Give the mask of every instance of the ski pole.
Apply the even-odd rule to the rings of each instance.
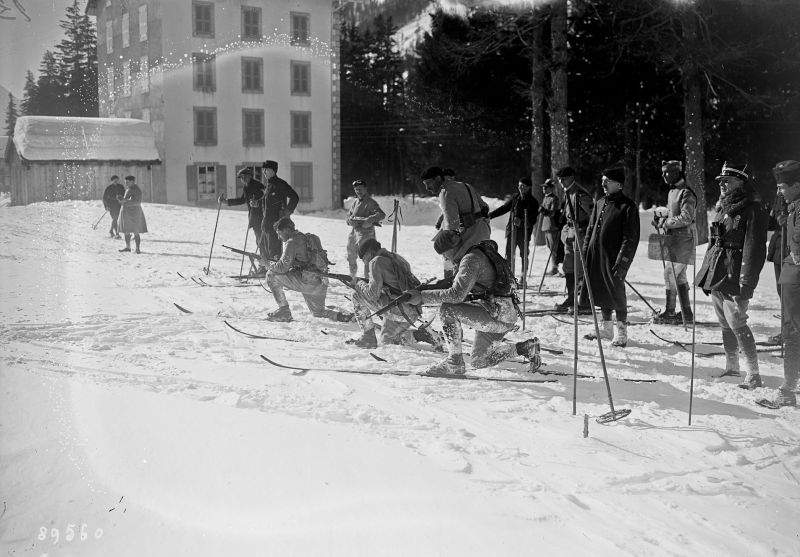
[[[653,314],[658,314],[657,310],[653,308],[653,307],[635,287],[625,278],[625,284],[631,288],[634,292],[649,308]]]
[[[610,412],[602,415],[595,420],[599,423],[606,423],[624,418],[630,414],[630,409],[615,410],[610,385],[599,329],[593,294],[589,280],[585,260],[582,249],[582,244],[578,227],[577,218],[574,224],[575,236],[575,247],[580,260],[584,282],[584,286],[587,290],[592,312],[593,320],[603,373],[609,401]],[[574,314],[575,323],[577,328],[577,299],[578,293],[575,291]],[[571,206],[571,201],[568,196],[567,201]],[[574,378],[577,379],[577,373],[574,373]]]
[[[522,331],[526,331],[526,318],[525,313],[526,309],[527,289],[527,266],[529,262],[527,258],[529,243],[527,232],[528,216],[528,212],[526,208],[524,211],[523,226],[523,243],[522,266],[523,270],[522,275],[523,303]]]
[[[537,218],[535,226],[535,231],[532,236],[533,240],[533,253],[528,261],[535,261],[535,256],[537,244],[537,239],[541,230],[541,220],[537,212]],[[532,266],[529,265],[527,269],[527,276],[530,277],[532,270]],[[526,229],[526,235],[527,233],[527,227]]]
[[[780,351],[781,358],[785,358],[784,349],[784,305],[783,301],[784,297],[784,286],[782,282],[780,285],[781,313],[781,353]],[[781,240],[780,265],[782,266],[784,257],[788,256],[787,249],[787,230],[785,222],[781,227]]]
[[[206,275],[208,275],[210,270],[210,266],[213,250],[218,223],[221,207],[222,200],[219,197],[218,202],[218,211],[216,217],[214,232],[212,238],[212,242],[210,251],[209,256],[208,265],[204,270]]]
[[[511,229],[510,234],[507,240],[508,244],[508,248],[507,251],[509,255],[509,262],[513,276],[515,273],[516,251],[516,226],[514,222],[516,211],[516,205],[513,205],[509,216]]]
[[[98,220],[92,227],[93,230],[96,230],[99,224],[104,217],[107,212],[108,214],[108,210],[105,210],[104,212]]]
[[[394,202],[393,215],[392,224],[393,222],[392,242],[392,246],[391,251],[396,254],[397,248],[397,239],[398,229],[400,214],[399,204],[399,200],[395,199]]]
[[[546,262],[538,288],[538,292],[541,293],[541,291],[548,267],[552,257],[552,251],[549,252],[548,258]]]
[[[248,226],[246,230],[246,234],[244,244],[242,251],[243,251],[242,256],[239,276],[243,276],[243,267],[246,249],[249,233],[250,227],[248,221]]]
[[[693,307],[692,330],[691,372],[689,393],[690,397],[689,404],[688,421],[688,425],[692,425],[693,390],[694,386],[695,364],[696,329],[696,278],[694,279],[692,288],[693,296]],[[693,277],[696,277],[696,253],[697,244],[696,227],[696,223],[692,229],[693,243],[693,250],[692,273]]]

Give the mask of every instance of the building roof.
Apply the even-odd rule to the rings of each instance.
[[[36,116],[22,116],[17,119],[14,131],[13,142],[19,156],[26,161],[123,161],[156,163],[160,161],[151,126],[146,121],[124,118],[103,118]]]

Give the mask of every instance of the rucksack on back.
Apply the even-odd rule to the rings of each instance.
[[[508,262],[498,252],[496,242],[489,240],[484,240],[469,249],[478,249],[483,252],[493,265],[496,274],[496,278],[492,288],[488,289],[488,293],[494,296],[512,296],[516,287],[516,279],[512,270]]]
[[[310,233],[305,233],[308,259],[307,265],[309,269],[315,270],[321,272],[328,272],[329,267],[332,263],[327,259],[327,251],[322,246],[320,239],[317,235]]]

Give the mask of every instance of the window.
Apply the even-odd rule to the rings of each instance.
[[[142,120],[149,123],[151,120],[150,121],[151,115],[151,110],[147,108],[143,108],[141,112],[141,120]]]
[[[309,202],[313,201],[312,163],[291,163],[291,185],[298,194],[300,202]]]
[[[192,4],[193,32],[193,36],[214,37],[214,7],[213,3],[207,2],[202,2],[195,0]]]
[[[109,54],[113,52],[113,20],[107,20],[106,23],[106,52]]]
[[[217,184],[217,167],[213,165],[197,165],[197,177],[198,199],[201,200],[212,199],[216,196]]]
[[[194,107],[194,145],[217,145],[217,109],[213,107]]]
[[[128,47],[130,42],[129,28],[130,23],[129,20],[129,14],[126,12],[122,14],[121,28],[122,36],[122,47],[124,48]]]
[[[131,95],[131,64],[130,60],[125,60],[123,63],[123,89],[122,96],[126,97]]]
[[[148,31],[147,18],[147,4],[139,6],[138,11],[139,35],[139,41],[143,42],[147,40]]]
[[[114,98],[115,92],[114,67],[113,64],[107,68],[106,79],[107,77],[107,82],[108,96],[112,99]]]
[[[309,42],[309,14],[292,12],[290,16],[290,30],[291,44],[296,45],[307,45]]]
[[[263,92],[262,78],[263,68],[263,59],[259,58],[254,58],[242,57],[242,92]]]
[[[244,40],[258,40],[261,36],[261,8],[242,6],[242,29],[241,38]]]
[[[291,147],[311,147],[311,112],[291,112]]]
[[[145,92],[149,91],[149,85],[150,81],[149,76],[149,60],[147,55],[145,55],[140,57],[139,72],[139,84],[140,92]]]
[[[264,109],[242,109],[243,116],[242,120],[243,124],[243,145],[248,146],[257,145],[264,146]]]
[[[214,55],[199,53],[192,53],[194,78],[193,81],[195,91],[202,91],[211,92],[215,91],[215,59]]]
[[[310,95],[310,62],[291,61],[290,66],[291,70],[290,82],[291,80],[291,95]]]

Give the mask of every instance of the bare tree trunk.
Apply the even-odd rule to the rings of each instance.
[[[567,66],[568,62],[567,41],[567,0],[557,0],[551,4],[550,32],[552,49],[551,82],[552,95],[549,104],[551,147],[551,168],[556,170],[569,164],[569,131],[568,108],[568,81]]]
[[[624,125],[624,148],[623,161],[625,173],[625,184],[623,184],[623,190],[626,195],[633,199],[635,196],[634,188],[636,155],[635,152],[637,148],[635,131],[633,127],[636,123],[634,118],[630,118],[630,115],[634,114],[633,108],[629,103],[625,111],[629,116]]]
[[[531,103],[531,157],[530,161],[532,182],[534,186],[533,192],[537,199],[541,201],[542,195],[540,185],[545,181],[544,156],[544,136],[545,132],[544,125],[544,68],[545,62],[543,54],[544,32],[544,23],[541,9],[534,9],[535,24],[533,28],[533,34],[531,48],[532,77],[530,89]]]
[[[691,53],[696,51],[698,43],[698,15],[691,6],[687,6],[682,10],[681,19],[685,50],[681,72],[684,101],[685,131],[685,152],[686,166],[685,171],[687,183],[693,188],[697,196],[696,228],[699,245],[708,242],[708,220],[705,196],[705,166],[703,134],[702,96],[699,71]]]

